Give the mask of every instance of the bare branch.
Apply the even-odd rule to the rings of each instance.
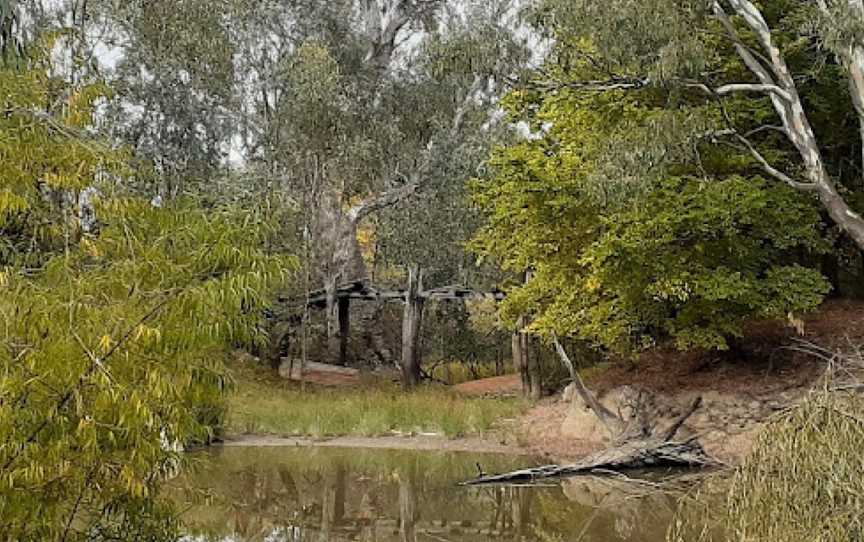
[[[705,135],[712,137],[719,137],[730,136],[734,138],[743,145],[743,149],[750,153],[753,158],[757,161],[764,172],[775,179],[780,181],[796,189],[804,191],[813,191],[818,189],[817,185],[813,183],[796,181],[791,177],[770,164],[770,163],[758,150],[755,146],[749,139],[732,128],[711,132]]]
[[[611,77],[610,79],[604,80],[590,80],[584,81],[562,82],[544,81],[546,82],[533,82],[530,86],[542,90],[556,90],[565,88],[568,89],[582,91],[592,91],[599,92],[621,90],[636,90],[643,89],[651,85],[651,78],[635,78]]]
[[[651,86],[654,82],[649,78],[635,78],[613,77],[606,80],[596,80],[561,82],[537,82],[532,84],[533,87],[544,90],[555,90],[564,88],[572,90],[594,92],[600,92],[622,90],[640,90]],[[699,89],[707,94],[721,96],[739,92],[754,92],[769,93],[789,102],[793,99],[789,92],[774,83],[730,83],[713,89],[704,83],[688,81],[677,81],[686,87]]]
[[[366,217],[385,208],[395,205],[407,199],[415,194],[419,188],[419,183],[412,182],[403,186],[389,190],[370,198],[351,208],[348,213],[348,217],[351,222],[357,223]]]
[[[686,421],[700,408],[703,402],[702,396],[698,396],[692,403],[688,409],[672,424],[662,437],[663,441],[667,442],[672,440]]]
[[[765,92],[774,94],[787,101],[791,101],[793,98],[787,91],[776,85],[772,84],[738,83],[724,85],[712,90],[718,95],[725,95],[737,92]]]
[[[764,125],[756,128],[747,132],[743,136],[749,138],[764,131],[775,131],[785,136],[789,136],[784,126],[774,125]]]
[[[621,432],[624,423],[622,419],[599,402],[585,385],[579,374],[575,369],[573,364],[565,350],[558,340],[557,337],[553,336],[553,343],[560,359],[567,367],[570,372],[576,391],[585,404],[592,410],[597,417],[612,434],[617,434]]]

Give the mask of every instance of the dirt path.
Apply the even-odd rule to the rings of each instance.
[[[503,376],[487,378],[468,382],[457,385],[452,388],[463,395],[474,396],[507,395],[516,395],[520,393],[521,389],[521,381],[519,375],[513,374],[503,375]]]
[[[348,436],[317,439],[305,437],[284,437],[261,435],[242,435],[227,438],[221,445],[227,447],[325,447],[428,451],[487,453],[515,455],[531,455],[530,451],[514,444],[502,443],[491,439],[471,438],[449,439],[442,436],[428,435],[363,437]]]

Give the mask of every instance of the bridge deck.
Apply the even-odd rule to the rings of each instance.
[[[407,290],[403,289],[383,290],[368,284],[364,281],[356,281],[338,285],[335,298],[340,299],[371,301],[404,301]],[[498,301],[503,300],[506,296],[504,292],[497,290],[489,292],[479,292],[466,287],[458,286],[445,286],[422,291],[417,296],[424,299],[447,301],[488,298]],[[309,293],[309,307],[326,308],[327,294],[323,288]],[[298,303],[302,305],[302,299]]]

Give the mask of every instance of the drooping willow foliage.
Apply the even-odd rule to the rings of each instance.
[[[38,57],[25,67],[0,70],[0,155],[4,172],[0,176],[0,519],[0,540],[170,540],[178,528],[170,507],[158,498],[160,486],[180,463],[179,445],[208,441],[218,429],[224,411],[224,393],[231,383],[222,364],[227,348],[261,340],[260,313],[273,289],[284,284],[295,261],[270,252],[274,231],[265,212],[178,200],[162,207],[123,195],[122,186],[129,178],[125,153],[93,138],[87,130],[99,95],[97,88],[69,89],[53,80]],[[96,226],[83,228],[80,193],[90,189]]]

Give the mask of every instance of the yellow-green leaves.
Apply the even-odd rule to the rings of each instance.
[[[25,263],[36,266],[41,263],[37,259],[80,235],[78,196],[83,189],[101,184],[103,180],[122,172],[125,154],[122,150],[114,149],[88,132],[92,123],[94,103],[108,95],[108,89],[102,83],[73,88],[51,76],[50,65],[46,52],[54,40],[50,37],[35,46],[33,56],[20,66],[0,66],[0,158],[4,167],[0,180],[0,263]]]
[[[692,89],[660,84],[670,73],[686,73],[697,65],[680,55],[697,52],[700,37],[677,34],[681,30],[706,21],[696,12],[662,21],[666,28],[655,27],[654,12],[668,14],[671,4],[619,1],[606,4],[550,0],[549,32],[557,39],[546,65],[528,76],[522,88],[512,92],[501,101],[512,122],[527,127],[528,134],[493,152],[487,176],[472,183],[474,199],[487,221],[470,245],[477,253],[519,276],[529,269],[533,277],[529,284],[512,287],[501,313],[512,326],[520,316],[530,317],[532,333],[578,338],[609,351],[630,352],[672,339],[681,347],[727,348],[727,339],[741,333],[743,322],[753,317],[785,317],[815,308],[831,287],[813,265],[827,249],[818,209],[807,196],[758,177],[759,166],[747,151],[710,144],[705,135],[736,122],[764,124],[771,104],[751,97],[727,99],[721,115],[715,101]],[[621,34],[621,22],[644,25],[659,35]],[[770,161],[782,163],[783,146],[765,144]],[[734,69],[719,59],[696,56],[722,69]],[[651,85],[638,82],[649,75]]]
[[[275,230],[262,212],[212,204],[206,209],[182,199],[154,209],[147,200],[119,194],[113,185],[127,169],[125,153],[95,139],[89,130],[95,105],[108,91],[100,85],[72,89],[50,77],[37,54],[25,69],[0,69],[0,309],[0,540],[54,540],[131,539],[128,533],[139,533],[142,540],[170,540],[177,532],[168,507],[156,498],[169,466],[178,460],[172,444],[208,441],[221,421],[228,379],[220,362],[227,348],[260,340],[259,318],[273,289],[283,285],[296,262],[269,252]],[[84,232],[78,220],[80,192],[91,187],[101,191],[90,195],[100,227]]]
[[[157,209],[131,201],[113,202],[100,209],[108,225],[68,254],[51,259],[43,272],[19,273],[12,269],[3,271],[0,304],[0,443],[0,511],[11,539],[58,539],[71,505],[82,494],[87,504],[77,512],[73,539],[81,538],[91,527],[109,528],[116,522],[130,521],[144,507],[162,507],[156,499],[167,464],[177,459],[169,444],[208,441],[222,417],[228,380],[221,362],[227,347],[260,340],[260,312],[274,288],[282,286],[295,262],[266,252],[269,228],[249,220],[246,212],[228,209],[201,210],[188,203]],[[170,516],[147,516],[144,528],[160,532],[173,526]]]

